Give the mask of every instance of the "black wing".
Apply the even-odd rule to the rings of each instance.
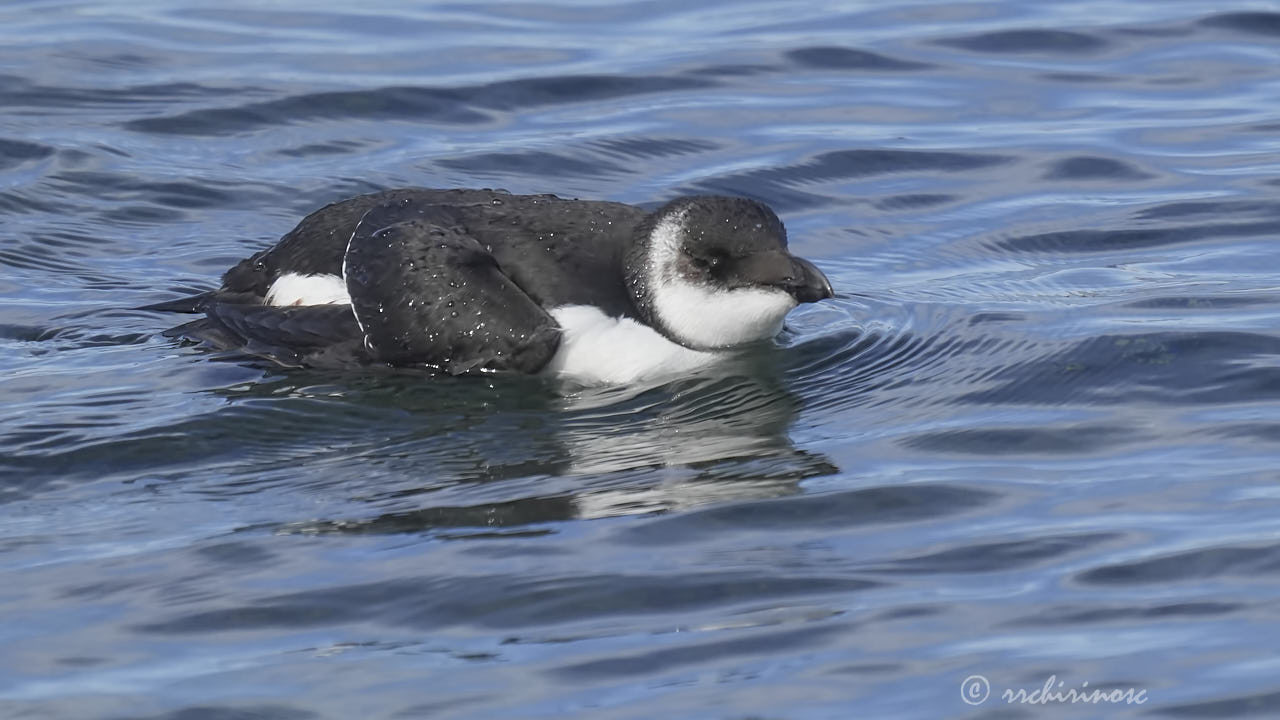
[[[554,319],[503,273],[496,260],[477,240],[455,224],[448,208],[398,200],[369,210],[360,221],[345,253],[343,274],[368,351],[377,359],[396,365],[428,365],[456,375],[479,370],[507,370],[532,374],[546,365],[560,344],[560,330]]]

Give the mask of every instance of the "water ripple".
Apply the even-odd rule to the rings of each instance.
[[[936,44],[982,53],[1056,54],[1071,54],[1092,53],[1107,47],[1108,41],[1095,35],[1078,32],[1058,30],[1023,29],[1019,30],[1004,30],[971,36],[937,39]]]
[[[493,117],[486,111],[508,111],[567,102],[584,102],[653,93],[666,93],[710,87],[710,81],[686,78],[621,76],[578,76],[523,79],[471,86],[444,88],[422,87],[391,87],[369,90],[305,94],[230,108],[200,109],[172,116],[142,118],[126,122],[124,127],[140,132],[203,136],[239,133],[276,125],[290,125],[311,120],[396,119],[435,123],[475,125],[491,122]]]

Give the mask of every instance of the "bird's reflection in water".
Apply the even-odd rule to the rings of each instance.
[[[374,461],[385,478],[390,468],[402,477],[386,479],[395,492],[367,494],[380,500],[365,508],[383,506],[392,494],[401,508],[369,516],[351,508],[354,517],[318,519],[284,524],[275,530],[290,533],[395,533],[434,532],[442,535],[513,534],[545,532],[539,525],[568,520],[687,509],[707,504],[793,494],[801,480],[837,471],[826,457],[794,448],[787,433],[802,404],[783,384],[775,353],[767,352],[659,386],[595,389],[554,388],[528,379],[461,382],[436,378],[384,380],[356,379],[348,385],[309,386],[308,391],[339,398],[366,430],[370,422],[389,422],[413,432],[359,453],[364,462]],[[513,496],[473,504],[466,497],[503,495],[502,483],[510,483]],[[269,390],[258,384],[249,393],[256,396],[283,394],[280,387]],[[420,507],[401,510],[407,500]],[[533,484],[547,492],[529,492]]]

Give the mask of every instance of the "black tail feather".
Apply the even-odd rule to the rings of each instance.
[[[224,303],[260,304],[262,300],[261,296],[251,293],[239,293],[215,290],[134,308],[141,311],[185,313],[206,313],[215,302]]]
[[[214,291],[202,293],[138,307],[137,310],[159,312],[190,313],[203,312],[206,305],[213,297]]]

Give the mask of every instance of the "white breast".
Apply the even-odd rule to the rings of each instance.
[[[714,362],[721,357],[719,353],[695,351],[672,342],[651,328],[628,318],[612,318],[592,306],[571,305],[552,308],[550,312],[562,329],[562,342],[543,373],[585,384],[624,384],[646,379],[686,373]]]

